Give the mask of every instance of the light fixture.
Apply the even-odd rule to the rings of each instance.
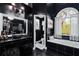
[[[24,8],[25,7],[21,6],[21,9],[24,10]]]
[[[15,6],[15,3],[10,3],[14,6]]]
[[[8,7],[11,11],[13,7],[13,6],[9,5]]]

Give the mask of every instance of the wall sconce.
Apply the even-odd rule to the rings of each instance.
[[[9,5],[8,7],[11,11],[13,8],[13,6]]]
[[[15,3],[10,3],[14,6],[15,6]]]
[[[21,9],[24,10],[24,7],[22,5]]]

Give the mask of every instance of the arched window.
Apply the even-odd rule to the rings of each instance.
[[[75,16],[78,15],[78,10],[74,8],[70,7],[66,7],[68,8],[65,8],[60,11],[59,12],[56,16],[55,21],[55,35],[60,35],[60,36],[64,35],[65,36],[69,36],[70,35],[72,30],[71,27],[71,22],[76,19],[77,19],[79,18]],[[75,19],[74,20],[74,18],[75,18]]]

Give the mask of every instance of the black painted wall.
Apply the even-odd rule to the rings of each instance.
[[[46,3],[34,3],[32,4],[33,10],[34,15],[35,14],[42,13],[46,14],[47,10],[47,8]]]

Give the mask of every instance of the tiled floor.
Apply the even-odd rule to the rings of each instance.
[[[49,50],[41,50],[37,49],[33,51],[32,48],[11,48],[4,50],[1,55],[4,56],[62,56],[62,54],[60,54],[54,51],[47,49]]]
[[[33,51],[33,56],[62,56],[62,54],[56,52],[49,49],[47,50],[43,50],[35,49],[37,50]]]

